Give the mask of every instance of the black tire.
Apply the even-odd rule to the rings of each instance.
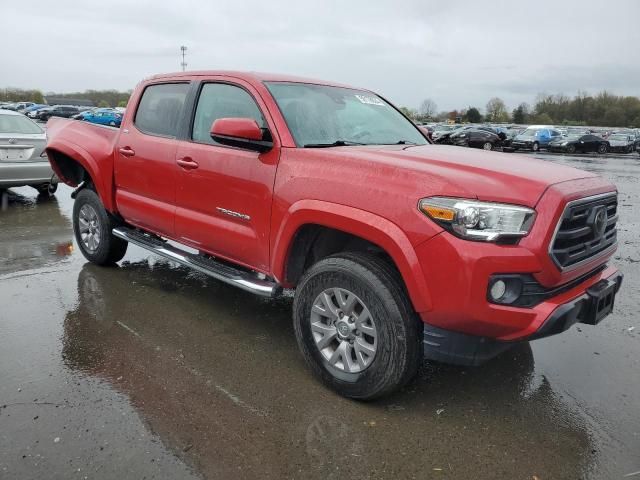
[[[570,145],[568,145],[566,149],[567,153],[568,153],[572,154],[576,152],[576,146],[572,144]]]
[[[493,150],[493,144],[490,142],[484,142],[482,148],[489,151]]]
[[[603,143],[599,145],[598,148],[597,152],[600,154],[605,154],[608,152],[608,148],[606,144],[604,143]]]
[[[415,374],[422,356],[421,341],[422,324],[411,305],[400,276],[394,268],[382,259],[367,253],[345,252],[321,260],[307,270],[301,279],[296,291],[293,307],[294,329],[299,347],[307,363],[315,374],[328,386],[342,395],[354,399],[369,400],[383,396],[405,385]],[[317,347],[312,334],[310,317],[313,304],[318,295],[329,288],[343,288],[352,292],[367,305],[378,331],[377,348],[374,358],[368,366],[358,373],[348,373],[330,364]]]
[[[532,151],[534,152],[538,152],[540,150],[540,146],[538,142],[534,142],[532,146]]]
[[[113,218],[105,209],[97,194],[89,188],[84,188],[77,194],[73,209],[73,227],[76,240],[79,247],[85,258],[91,262],[100,265],[111,265],[122,259],[126,253],[128,243],[120,238],[113,236],[112,230],[117,224]],[[82,237],[79,223],[80,211],[85,204],[91,207],[96,214],[96,223],[99,227],[99,242],[97,246],[93,251],[86,246]]]

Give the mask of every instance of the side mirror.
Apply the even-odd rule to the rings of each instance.
[[[256,121],[250,118],[221,118],[214,121],[211,127],[210,133],[213,140],[221,144],[261,152],[265,152],[273,148],[273,142],[270,140],[264,140],[263,132]]]

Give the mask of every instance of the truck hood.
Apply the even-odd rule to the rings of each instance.
[[[408,146],[400,145],[391,146],[351,146],[325,149],[324,153],[330,156],[336,156],[336,163],[340,158],[379,165],[378,171],[387,177],[388,167],[392,167],[392,175],[409,175],[417,180],[418,188],[424,183],[424,193],[430,195],[444,195],[515,204],[534,207],[548,187],[555,184],[585,178],[598,177],[595,174],[523,155],[441,145]]]

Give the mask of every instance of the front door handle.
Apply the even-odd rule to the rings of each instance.
[[[119,149],[119,153],[122,155],[126,157],[132,157],[135,155],[135,151],[129,147],[122,147],[120,148]]]
[[[176,162],[180,167],[186,170],[198,169],[198,163],[191,158],[189,157],[183,157],[185,158],[178,159]]]

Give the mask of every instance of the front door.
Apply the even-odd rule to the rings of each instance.
[[[174,236],[176,178],[178,171],[175,162],[177,131],[189,87],[188,83],[151,84],[145,88],[134,117],[129,116],[122,128],[115,154],[115,166],[116,198],[119,211],[128,222],[161,235],[169,237]]]
[[[250,85],[242,83],[230,83],[226,79],[224,83],[213,81],[201,84],[189,138],[179,142],[176,158],[179,168],[176,192],[176,220],[175,227],[178,240],[199,250],[242,264],[260,271],[269,272],[269,242],[272,193],[279,154],[279,142],[274,138],[274,148],[267,152],[263,153],[217,144],[210,136],[211,125],[218,118],[251,118],[256,120],[267,136],[275,131],[265,106],[259,96]]]

